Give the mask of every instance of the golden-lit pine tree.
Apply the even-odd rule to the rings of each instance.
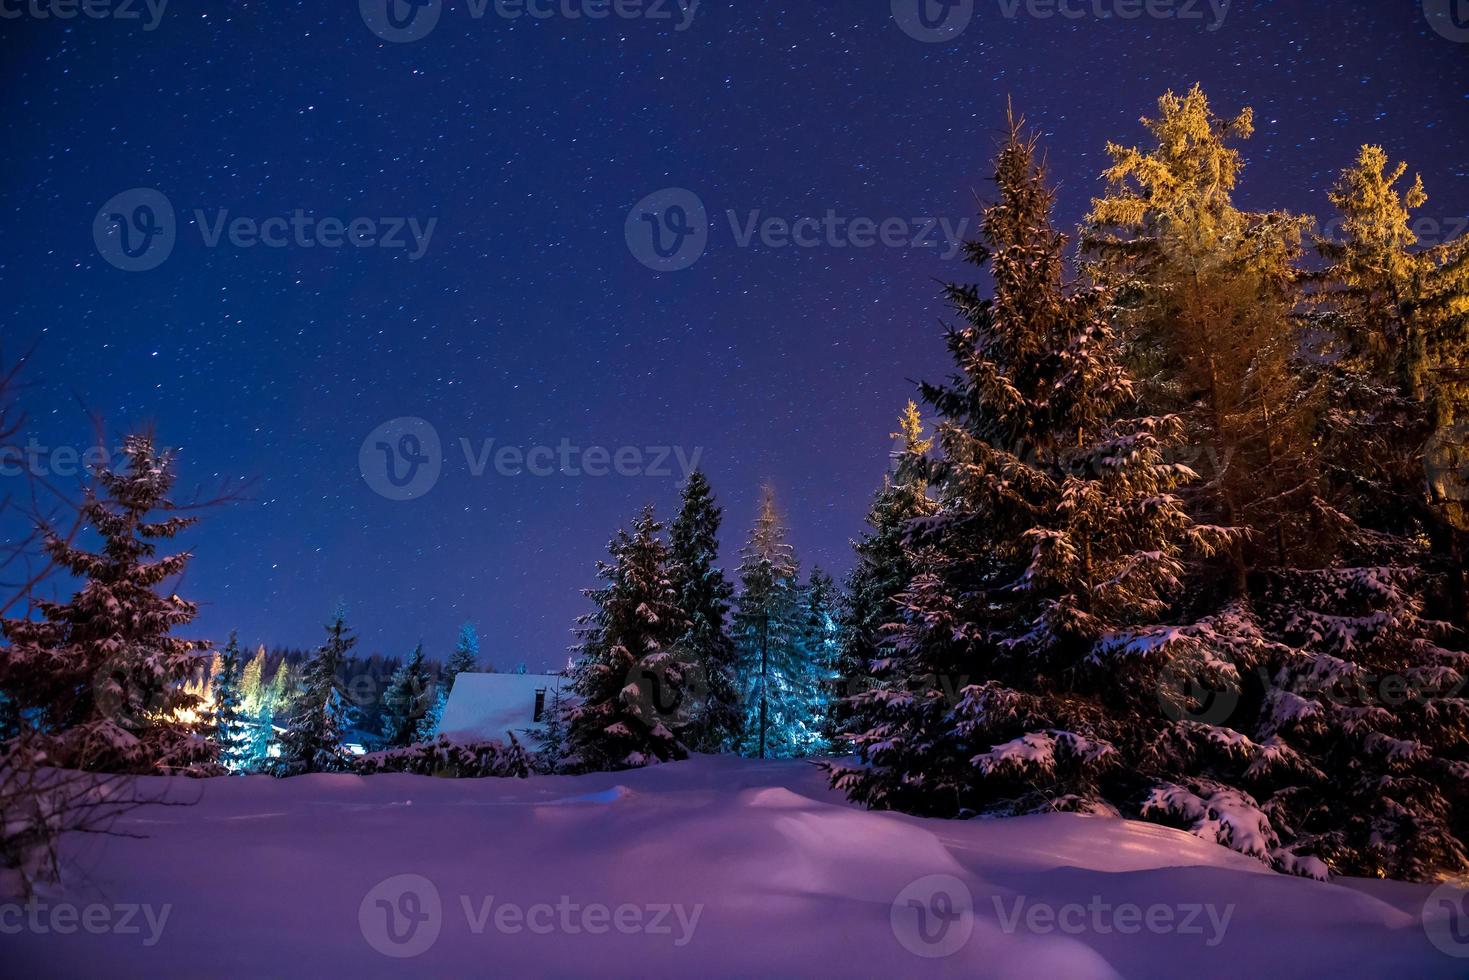
[[[1253,115],[1248,108],[1230,120],[1216,115],[1198,85],[1182,98],[1171,92],[1159,99],[1157,116],[1141,120],[1154,139],[1148,148],[1108,144],[1111,165],[1105,172],[1106,194],[1094,200],[1084,228],[1083,249],[1092,276],[1113,291],[1130,345],[1130,360],[1145,400],[1154,410],[1179,412],[1187,420],[1190,441],[1200,452],[1195,466],[1207,481],[1192,494],[1197,512],[1209,519],[1251,530],[1251,536],[1232,549],[1235,591],[1242,591],[1255,556],[1282,563],[1313,543],[1318,533],[1298,519],[1315,495],[1315,468],[1310,451],[1312,401],[1292,366],[1298,347],[1294,315],[1300,292],[1297,264],[1309,220],[1286,212],[1248,212],[1232,201],[1244,163],[1236,145],[1253,134]]]
[[[1337,324],[1345,352],[1380,377],[1393,377],[1406,397],[1432,401],[1437,424],[1451,424],[1462,414],[1469,389],[1469,240],[1461,239],[1423,247],[1413,229],[1414,213],[1429,201],[1420,174],[1404,189],[1399,186],[1408,170],[1406,162],[1391,166],[1383,147],[1364,145],[1355,163],[1344,171],[1329,196],[1339,216],[1316,245],[1329,264],[1322,277],[1326,285],[1323,295],[1338,315]]]

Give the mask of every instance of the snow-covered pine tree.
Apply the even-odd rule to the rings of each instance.
[[[691,750],[716,753],[729,744],[739,723],[739,700],[735,685],[735,649],[727,631],[726,620],[733,588],[717,564],[722,510],[716,503],[710,484],[702,471],[694,470],[683,487],[680,510],[670,528],[671,571],[680,609],[689,625],[678,645],[693,658],[698,670],[702,704],[688,738]]]
[[[408,659],[393,674],[383,698],[382,734],[385,748],[403,747],[420,740],[419,732],[433,695],[422,643],[419,643]]]
[[[806,741],[799,754],[810,755],[826,753],[831,750],[831,710],[834,698],[840,633],[837,617],[840,600],[834,580],[817,565],[813,566],[801,597],[802,628],[801,642],[811,675]]]
[[[688,750],[678,733],[689,721],[682,695],[694,668],[675,643],[686,629],[669,572],[669,556],[651,507],[647,507],[634,522],[630,533],[622,529],[608,546],[612,561],[598,563],[598,576],[605,584],[585,592],[597,608],[578,619],[580,643],[573,690],[580,700],[567,712],[567,767],[575,772],[633,768],[687,757]]]
[[[292,715],[289,726],[280,739],[280,755],[273,766],[277,774],[283,776],[339,771],[349,768],[351,759],[342,742],[343,735],[349,725],[349,709],[339,675],[351,649],[358,642],[347,627],[345,610],[339,608],[326,628],[327,640],[306,664],[301,675],[301,690],[292,703]],[[277,673],[277,679],[287,671],[284,659]]]
[[[816,673],[802,641],[803,619],[798,564],[771,487],[762,489],[760,508],[741,557],[739,572],[740,589],[735,601],[732,631],[738,658],[738,685],[743,706],[743,717],[736,747],[742,755],[760,758],[803,756],[820,733],[820,719],[811,713],[816,697]]]
[[[480,640],[476,629],[472,623],[466,622],[461,626],[454,652],[445,666],[444,677],[444,687],[451,690],[454,678],[460,673],[479,671]]]
[[[932,515],[938,506],[928,495],[928,458],[933,442],[924,438],[922,417],[916,404],[910,400],[899,420],[900,431],[892,435],[903,442],[895,454],[891,475],[886,475],[865,519],[869,528],[853,546],[857,560],[846,581],[845,596],[841,607],[839,643],[836,667],[838,691],[843,695],[831,705],[827,736],[835,750],[844,751],[851,749],[850,736],[868,730],[867,720],[857,716],[854,697],[873,686],[875,673],[886,669],[885,660],[893,654],[890,625],[899,622],[901,611],[898,596],[907,591],[915,571],[903,544],[910,521]]]
[[[220,669],[214,680],[212,689],[213,711],[213,736],[219,748],[219,762],[232,772],[241,772],[249,768],[251,761],[251,720],[243,705],[243,672],[245,667],[236,632],[231,630],[230,638],[220,656]]]
[[[864,765],[831,767],[834,784],[869,806],[942,816],[1063,810],[1137,813],[1151,789],[1187,782],[1193,774],[1189,758],[1154,748],[1177,724],[1160,712],[1154,696],[1168,644],[1206,647],[1213,634],[1205,624],[1180,630],[1149,626],[1168,614],[1190,549],[1206,552],[1228,542],[1230,531],[1192,523],[1176,491],[1193,473],[1165,458],[1183,434],[1177,417],[1133,417],[1136,395],[1108,314],[1107,291],[1064,281],[1064,237],[1051,227],[1052,196],[1031,140],[1014,118],[994,168],[999,200],[983,212],[983,240],[965,247],[970,262],[991,269],[994,298],[982,298],[974,285],[950,285],[947,295],[963,323],[947,333],[957,372],[948,383],[923,385],[924,397],[937,408],[940,457],[932,463],[939,510],[911,523],[907,546],[915,568],[891,658],[880,658],[882,683],[855,699],[872,728],[855,738]],[[1258,809],[1241,802],[1238,812],[1254,815]]]
[[[191,554],[157,555],[158,542],[171,540],[194,521],[177,514],[167,495],[174,481],[172,455],[156,449],[150,436],[132,435],[125,440],[121,468],[101,468],[96,475],[101,494],[90,493],[81,506],[83,517],[102,539],[99,551],[89,551],[47,529],[46,550],[54,561],[81,581],[80,590],[67,602],[39,601],[40,619],[4,619],[3,632],[12,645],[0,662],[0,686],[37,732],[51,766],[118,773],[216,772],[216,748],[201,724],[179,720],[200,708],[202,699],[184,688],[206,668],[208,643],[176,638],[172,631],[194,621],[196,605],[174,594],[161,595],[158,588],[183,573]]]
[[[1333,191],[1339,234],[1317,245],[1330,264],[1321,276],[1309,325],[1322,348],[1306,367],[1331,393],[1329,410],[1321,415],[1316,436],[1324,465],[1319,511],[1331,513],[1333,532],[1310,567],[1272,567],[1255,573],[1252,619],[1270,645],[1253,693],[1232,722],[1244,735],[1233,746],[1240,759],[1233,781],[1259,799],[1281,840],[1341,874],[1422,878],[1465,870],[1469,804],[1463,777],[1469,764],[1469,703],[1461,696],[1469,664],[1462,624],[1463,572],[1454,529],[1423,492],[1423,446],[1433,428],[1430,413],[1452,409],[1454,393],[1434,367],[1454,359],[1434,325],[1439,305],[1424,300],[1439,260],[1414,249],[1410,212],[1425,201],[1420,181],[1400,192],[1403,165],[1386,172],[1386,155],[1367,146]],[[1180,811],[1199,807],[1186,798]]]

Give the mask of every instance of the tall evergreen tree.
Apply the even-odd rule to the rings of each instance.
[[[44,738],[49,765],[121,773],[206,772],[213,770],[217,753],[202,724],[179,720],[199,712],[202,698],[186,689],[207,667],[206,642],[178,639],[172,632],[194,621],[196,604],[158,589],[184,572],[190,553],[157,556],[158,542],[170,541],[194,522],[178,514],[167,497],[174,481],[171,455],[157,450],[150,437],[133,435],[124,442],[122,467],[97,471],[100,495],[90,493],[80,509],[102,540],[99,551],[88,551],[46,529],[46,550],[55,562],[82,582],[80,589],[68,602],[39,601],[40,619],[6,619],[2,629],[12,645],[0,662],[0,688]]]
[[[1439,317],[1453,305],[1437,276],[1444,250],[1415,250],[1410,214],[1426,200],[1420,181],[1400,191],[1405,165],[1388,170],[1384,152],[1366,146],[1330,194],[1340,213],[1337,235],[1317,242],[1327,260],[1308,320],[1318,347],[1306,368],[1330,393],[1331,410],[1322,415],[1314,437],[1325,461],[1321,492],[1334,528],[1309,565],[1280,565],[1259,572],[1252,617],[1271,644],[1268,662],[1260,666],[1259,702],[1246,702],[1235,725],[1255,742],[1296,763],[1244,783],[1267,807],[1278,833],[1305,846],[1338,873],[1420,878],[1464,869],[1469,835],[1469,800],[1462,777],[1469,712],[1459,692],[1466,680],[1463,623],[1465,596],[1461,535],[1424,490],[1424,447],[1435,427],[1434,417],[1454,414],[1454,380],[1438,369],[1456,357]]]
[[[1317,248],[1330,264],[1325,274],[1326,297],[1338,315],[1333,319],[1347,363],[1380,378],[1393,380],[1403,396],[1432,403],[1434,425],[1450,424],[1465,411],[1469,396],[1469,237],[1422,247],[1413,228],[1413,213],[1429,201],[1420,175],[1405,190],[1399,186],[1408,169],[1402,162],[1389,169],[1388,156],[1380,146],[1365,145],[1352,166],[1344,170],[1329,196],[1339,216],[1330,226],[1337,233],[1318,238]]]
[[[631,532],[621,530],[608,547],[612,561],[597,563],[602,585],[586,592],[597,608],[579,619],[580,653],[573,686],[579,701],[567,713],[567,766],[576,772],[631,768],[687,757],[688,750],[678,732],[688,730],[689,714],[683,697],[694,668],[675,644],[686,629],[669,572],[669,554],[660,534],[662,527],[648,506],[634,522]]]
[[[738,680],[744,716],[736,748],[743,754],[763,758],[805,755],[819,731],[820,719],[811,715],[816,677],[802,636],[803,622],[798,564],[770,486],[762,490],[760,509],[742,553],[739,572],[740,590],[735,602],[733,634],[738,656]]]
[[[382,733],[387,748],[403,747],[416,742],[424,717],[429,711],[433,696],[428,669],[425,665],[423,645],[419,643],[409,658],[393,674],[383,699]]]
[[[347,626],[345,610],[339,608],[326,628],[327,640],[306,664],[302,673],[301,690],[293,702],[291,724],[280,740],[281,752],[276,764],[277,774],[285,776],[345,770],[349,766],[350,756],[343,744],[343,735],[349,726],[349,708],[339,675],[357,641]],[[288,669],[283,660],[277,678]]]
[[[1094,277],[1109,287],[1127,333],[1144,403],[1157,412],[1178,412],[1187,426],[1188,444],[1207,450],[1195,463],[1206,479],[1190,490],[1196,515],[1251,530],[1230,545],[1232,592],[1242,595],[1256,556],[1281,564],[1317,546],[1324,528],[1311,508],[1319,489],[1310,431],[1319,393],[1302,390],[1294,359],[1299,348],[1293,313],[1301,295],[1296,267],[1308,221],[1293,214],[1248,212],[1232,200],[1244,162],[1236,145],[1253,134],[1253,114],[1247,109],[1230,120],[1215,115],[1201,87],[1181,97],[1169,92],[1159,100],[1157,117],[1143,120],[1155,143],[1147,148],[1108,145],[1107,195],[1094,200],[1084,240]]]
[[[282,655],[281,661],[272,677],[267,693],[270,710],[278,716],[289,713],[302,689],[302,678],[299,672],[292,667],[287,655]]]
[[[994,168],[999,197],[982,215],[983,241],[967,245],[968,260],[992,271],[993,299],[969,285],[948,286],[947,295],[963,323],[948,332],[948,347],[959,371],[947,384],[922,386],[937,411],[941,458],[932,465],[939,510],[910,529],[907,544],[917,571],[903,598],[902,625],[879,685],[856,699],[873,726],[855,739],[864,765],[831,767],[835,784],[868,805],[943,816],[1064,809],[1106,813],[1138,805],[1151,787],[1176,785],[1192,776],[1186,751],[1160,749],[1172,727],[1148,696],[1162,667],[1159,649],[1171,644],[1204,644],[1211,631],[1153,628],[1180,586],[1186,552],[1226,544],[1230,532],[1191,523],[1175,490],[1192,474],[1165,458],[1183,434],[1177,417],[1132,416],[1136,394],[1108,315],[1108,293],[1063,279],[1064,238],[1051,225],[1052,196],[1030,140],[1014,119]],[[1186,741],[1206,738],[1202,727],[1185,732]]]
[[[229,640],[220,657],[220,669],[213,681],[213,714],[214,738],[219,747],[219,762],[232,772],[244,771],[250,765],[251,720],[243,707],[243,659],[236,632],[232,631]]]
[[[729,743],[739,723],[739,701],[735,683],[735,652],[725,624],[733,588],[717,564],[722,510],[717,506],[711,487],[702,471],[694,470],[683,488],[680,510],[670,528],[671,571],[681,613],[689,625],[678,645],[691,657],[697,669],[700,691],[693,692],[702,700],[688,743],[695,751],[718,752]]]
[[[266,707],[267,690],[263,676],[266,654],[263,643],[244,668],[240,683],[241,708],[247,715],[256,716]]]

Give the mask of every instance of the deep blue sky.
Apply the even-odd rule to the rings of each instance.
[[[969,29],[948,44],[919,43],[897,27],[886,0],[705,0],[685,32],[667,22],[470,19],[463,0],[451,0],[434,32],[416,43],[385,44],[367,29],[354,2],[172,2],[152,32],[131,21],[0,19],[0,163],[7,189],[0,211],[0,339],[8,352],[40,337],[27,400],[43,443],[76,444],[86,437],[80,400],[119,430],[155,421],[164,442],[181,447],[184,484],[258,476],[254,500],[212,513],[186,539],[198,556],[182,591],[203,604],[198,633],[301,646],[316,643],[330,607],[345,598],[367,649],[404,653],[420,638],[442,656],[463,619],[476,621],[497,664],[558,665],[609,535],[645,501],[671,512],[675,478],[472,476],[456,443],[698,447],[724,507],[730,565],[764,480],[776,486],[802,560],[844,571],[911,380],[945,371],[935,279],[965,273],[930,250],[737,247],[724,215],[971,218],[1007,95],[1044,134],[1068,227],[1096,190],[1106,140],[1142,140],[1137,120],[1164,90],[1202,81],[1221,112],[1253,105],[1258,122],[1242,197],[1248,205],[1325,212],[1324,191],[1362,142],[1379,142],[1423,172],[1432,199],[1423,213],[1445,220],[1469,214],[1469,46],[1435,33],[1417,2],[1235,2],[1216,31],[1206,21],[1004,18],[999,0],[981,0]],[[422,259],[386,250],[204,247],[192,210],[264,218],[303,209],[319,216],[439,219]],[[659,275],[637,262],[623,240],[629,208],[666,186],[693,189],[714,217],[708,252],[688,271]],[[396,503],[374,493],[358,472],[358,450],[373,427],[401,415],[429,419],[447,444],[442,478],[423,499]],[[158,188],[179,212],[179,244],[158,269],[126,273],[100,259],[91,226],[104,201],[133,187]]]

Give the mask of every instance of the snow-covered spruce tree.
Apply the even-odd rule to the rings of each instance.
[[[1453,408],[1453,386],[1439,386],[1430,364],[1444,363],[1443,334],[1431,328],[1437,307],[1422,300],[1436,263],[1412,249],[1411,210],[1423,202],[1421,183],[1399,192],[1404,166],[1387,173],[1385,154],[1367,146],[1333,191],[1339,234],[1318,244],[1330,264],[1321,276],[1309,322],[1320,348],[1306,369],[1331,391],[1330,410],[1321,416],[1316,437],[1323,461],[1320,510],[1331,513],[1334,532],[1312,566],[1264,568],[1254,574],[1253,620],[1270,642],[1268,660],[1259,667],[1259,701],[1243,703],[1230,724],[1251,737],[1236,741],[1236,751],[1252,760],[1240,782],[1261,802],[1279,836],[1337,873],[1417,879],[1464,870],[1469,818],[1464,776],[1469,759],[1469,706],[1462,694],[1469,663],[1462,626],[1463,570],[1455,546],[1455,530],[1424,493],[1422,447],[1433,427],[1429,414]]]
[[[159,595],[159,587],[183,573],[191,554],[157,555],[158,544],[173,539],[193,521],[177,514],[167,495],[174,481],[171,455],[156,450],[150,437],[135,435],[125,439],[122,467],[97,471],[100,495],[90,493],[81,506],[82,514],[101,539],[101,549],[91,552],[47,530],[46,549],[55,562],[83,583],[69,602],[40,601],[40,619],[6,619],[2,628],[11,645],[0,661],[0,686],[39,736],[31,744],[43,747],[50,766],[117,773],[211,773],[217,771],[215,744],[207,738],[204,724],[180,720],[201,707],[201,697],[184,689],[206,669],[208,643],[173,637],[173,630],[194,621],[196,605],[176,595]]]
[[[423,645],[419,643],[410,657],[394,672],[383,697],[382,733],[385,748],[403,747],[419,740],[420,727],[433,697],[428,669],[425,664]]]
[[[213,682],[212,692],[213,708],[213,737],[219,748],[219,762],[231,772],[246,771],[251,765],[252,724],[243,706],[243,656],[236,633],[232,631],[228,642],[220,655],[220,669]]]
[[[572,771],[596,771],[634,768],[687,757],[688,750],[679,733],[687,730],[689,705],[684,704],[685,684],[695,668],[675,643],[686,629],[669,572],[669,552],[660,537],[662,527],[648,506],[634,522],[630,533],[621,529],[609,546],[611,562],[598,562],[598,576],[605,584],[585,592],[597,608],[579,619],[579,657],[573,682],[578,701],[566,714],[566,768]]]
[[[976,286],[952,285],[946,292],[963,323],[947,333],[958,371],[947,383],[922,387],[938,414],[933,475],[939,510],[911,523],[907,546],[915,568],[891,656],[880,660],[882,685],[855,698],[872,727],[855,739],[863,765],[831,767],[834,784],[867,805],[942,817],[1063,810],[1138,814],[1159,789],[1191,786],[1223,810],[1210,837],[1268,858],[1276,841],[1249,795],[1204,776],[1197,745],[1233,734],[1160,712],[1156,694],[1169,649],[1194,648],[1223,674],[1235,669],[1213,646],[1225,629],[1207,622],[1179,628],[1157,627],[1181,586],[1189,551],[1205,554],[1228,543],[1230,530],[1192,523],[1176,490],[1194,474],[1166,458],[1182,434],[1177,417],[1133,416],[1137,396],[1111,323],[1107,291],[1064,281],[1064,239],[1051,225],[1052,196],[1034,147],[1014,119],[994,167],[999,200],[983,212],[983,241],[967,245],[968,259],[993,273],[994,298],[982,298]],[[1241,643],[1230,652],[1246,660],[1255,647]]]
[[[680,511],[670,526],[671,571],[680,609],[689,626],[678,643],[691,657],[698,671],[696,695],[701,701],[688,746],[695,751],[719,752],[729,744],[739,723],[739,699],[735,684],[735,652],[725,624],[733,589],[717,562],[722,515],[705,474],[695,469],[682,490]]]
[[[819,696],[819,678],[803,641],[804,623],[798,565],[770,486],[763,488],[760,509],[741,556],[738,593],[733,618],[733,635],[738,657],[738,683],[743,705],[743,717],[736,747],[742,755],[758,757],[798,757],[809,753],[820,740],[820,719],[814,708]]]
[[[1430,617],[1425,602],[1431,576],[1404,551],[1398,564],[1274,570],[1257,604],[1259,620],[1275,643],[1258,715],[1247,705],[1230,724],[1252,737],[1240,737],[1235,750],[1251,762],[1239,782],[1260,800],[1278,836],[1295,850],[1318,857],[1332,873],[1420,880],[1469,871],[1469,780],[1469,703],[1464,696],[1469,667],[1462,630]]]
[[[301,690],[292,703],[292,713],[289,726],[280,739],[280,755],[273,768],[278,776],[291,776],[322,772],[342,771],[350,767],[351,759],[341,740],[349,724],[349,710],[339,674],[357,640],[350,632],[345,620],[345,610],[339,609],[326,627],[327,640],[306,664],[301,674]],[[286,672],[287,666],[284,660],[277,673],[277,679]]]
[[[461,626],[454,652],[445,666],[444,677],[444,686],[448,689],[452,688],[453,680],[459,673],[479,671],[480,639],[476,629],[472,623],[466,622]]]
[[[909,401],[899,421],[900,430],[892,436],[903,441],[901,449],[894,454],[893,473],[886,475],[865,519],[869,528],[853,546],[857,560],[846,581],[845,595],[840,612],[840,631],[836,667],[838,692],[842,695],[830,707],[827,736],[835,751],[850,750],[849,736],[867,730],[866,720],[857,716],[854,697],[873,686],[875,671],[887,669],[883,662],[893,653],[889,626],[900,619],[899,596],[907,590],[915,573],[904,544],[907,527],[912,520],[931,515],[938,505],[928,496],[927,457],[933,442],[923,437],[923,423],[916,403]]]
[[[1333,190],[1336,234],[1317,241],[1328,268],[1306,278],[1294,269],[1301,221],[1289,215],[1243,213],[1230,200],[1243,160],[1230,142],[1250,135],[1249,113],[1229,122],[1215,118],[1198,88],[1182,99],[1166,95],[1150,125],[1158,145],[1146,151],[1113,146],[1108,195],[1095,203],[1087,238],[1097,273],[1116,289],[1152,405],[1177,405],[1207,459],[1230,464],[1190,494],[1191,512],[1203,521],[1221,515],[1249,531],[1248,543],[1232,549],[1237,604],[1212,619],[1212,651],[1231,650],[1236,678],[1224,694],[1239,705],[1194,734],[1193,758],[1216,786],[1166,788],[1149,799],[1146,812],[1206,832],[1222,825],[1220,813],[1243,814],[1217,785],[1259,801],[1258,832],[1230,831],[1235,846],[1252,835],[1256,854],[1273,849],[1283,869],[1417,877],[1461,868],[1464,836],[1462,699],[1451,694],[1463,670],[1462,640],[1444,623],[1465,620],[1462,538],[1423,492],[1423,442],[1454,413],[1456,394],[1455,308],[1460,331],[1469,308],[1456,244],[1417,252],[1409,215],[1424,199],[1420,184],[1398,188],[1406,168],[1388,170],[1385,153],[1367,147]],[[1300,279],[1316,281],[1312,308],[1300,316]],[[1159,752],[1187,750],[1180,728]],[[1383,688],[1412,690],[1388,706]],[[1404,803],[1379,791],[1394,786]],[[1210,654],[1192,650],[1207,668]]]

